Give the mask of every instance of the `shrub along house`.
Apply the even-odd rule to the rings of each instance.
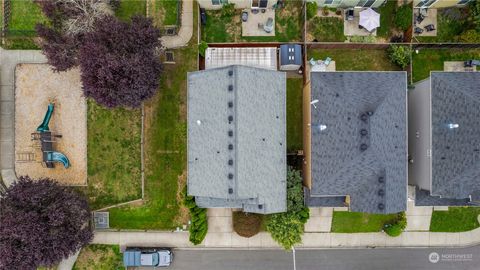
[[[430,78],[417,83],[414,89],[409,92],[409,184],[417,187],[415,198],[416,205],[465,205],[478,204],[480,200],[480,89],[480,73],[474,72],[432,72]]]
[[[405,72],[311,72],[310,99],[304,101],[304,118],[308,118],[305,130],[305,149],[304,178],[306,188],[305,204],[310,207],[337,206],[348,206],[351,211],[384,214],[406,211],[407,192],[407,77]]]
[[[188,145],[188,169],[187,182],[189,195],[194,196],[198,206],[204,208],[241,208],[246,212],[266,214],[286,211],[286,73],[244,66],[229,66],[188,73]]]

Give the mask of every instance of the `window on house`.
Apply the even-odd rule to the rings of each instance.
[[[374,4],[376,0],[369,0],[365,3],[364,7],[370,7]]]
[[[221,4],[221,0],[212,0],[212,5],[220,5]]]
[[[333,2],[333,0],[325,0],[324,4],[328,5],[326,4],[332,4]]]
[[[461,0],[456,4],[461,5],[462,5],[466,4],[472,0]]]
[[[416,7],[422,7],[426,8],[431,6],[431,5],[437,1],[438,0],[423,0],[419,2]]]

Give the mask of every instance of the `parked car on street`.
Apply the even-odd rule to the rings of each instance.
[[[123,254],[123,262],[125,267],[168,267],[173,261],[173,254],[171,250],[167,248],[127,248]]]

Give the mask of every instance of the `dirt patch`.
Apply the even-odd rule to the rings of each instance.
[[[189,219],[189,209],[183,205],[184,196],[183,191],[186,185],[187,177],[187,171],[185,170],[178,178],[178,185],[176,197],[177,202],[179,206],[179,210],[178,214],[175,218],[174,223],[177,224],[187,224],[187,223]]]
[[[81,90],[80,72],[77,68],[67,72],[54,73],[48,64],[21,64],[16,67],[15,76],[16,80],[15,85],[15,168],[17,175],[28,175],[33,178],[40,178],[47,177],[52,178],[65,185],[87,185],[87,105]],[[59,152],[65,155],[70,161],[70,167],[66,168],[60,163],[54,163],[54,168],[45,168],[43,161],[43,156],[39,140],[32,140],[32,135],[43,120],[49,103],[54,103],[54,110],[48,127],[52,133],[62,136],[53,138],[53,151]]]

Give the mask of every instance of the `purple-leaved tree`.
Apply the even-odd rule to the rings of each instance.
[[[86,199],[70,188],[61,186],[56,182],[50,179],[33,180],[28,177],[20,177],[18,181],[8,188],[0,200],[0,269],[35,269],[39,266],[51,266],[73,254],[91,241],[93,234],[88,224],[90,217],[90,211]]]
[[[159,84],[159,78],[162,68],[161,62],[155,52],[156,48],[160,46],[159,35],[159,30],[154,27],[151,19],[139,16],[133,17],[130,23],[123,22],[111,16],[107,16],[95,22],[95,30],[84,35],[79,51],[79,59],[84,95],[93,98],[98,103],[108,107],[124,106],[129,107],[139,107],[143,101],[153,96],[157,91]]]

